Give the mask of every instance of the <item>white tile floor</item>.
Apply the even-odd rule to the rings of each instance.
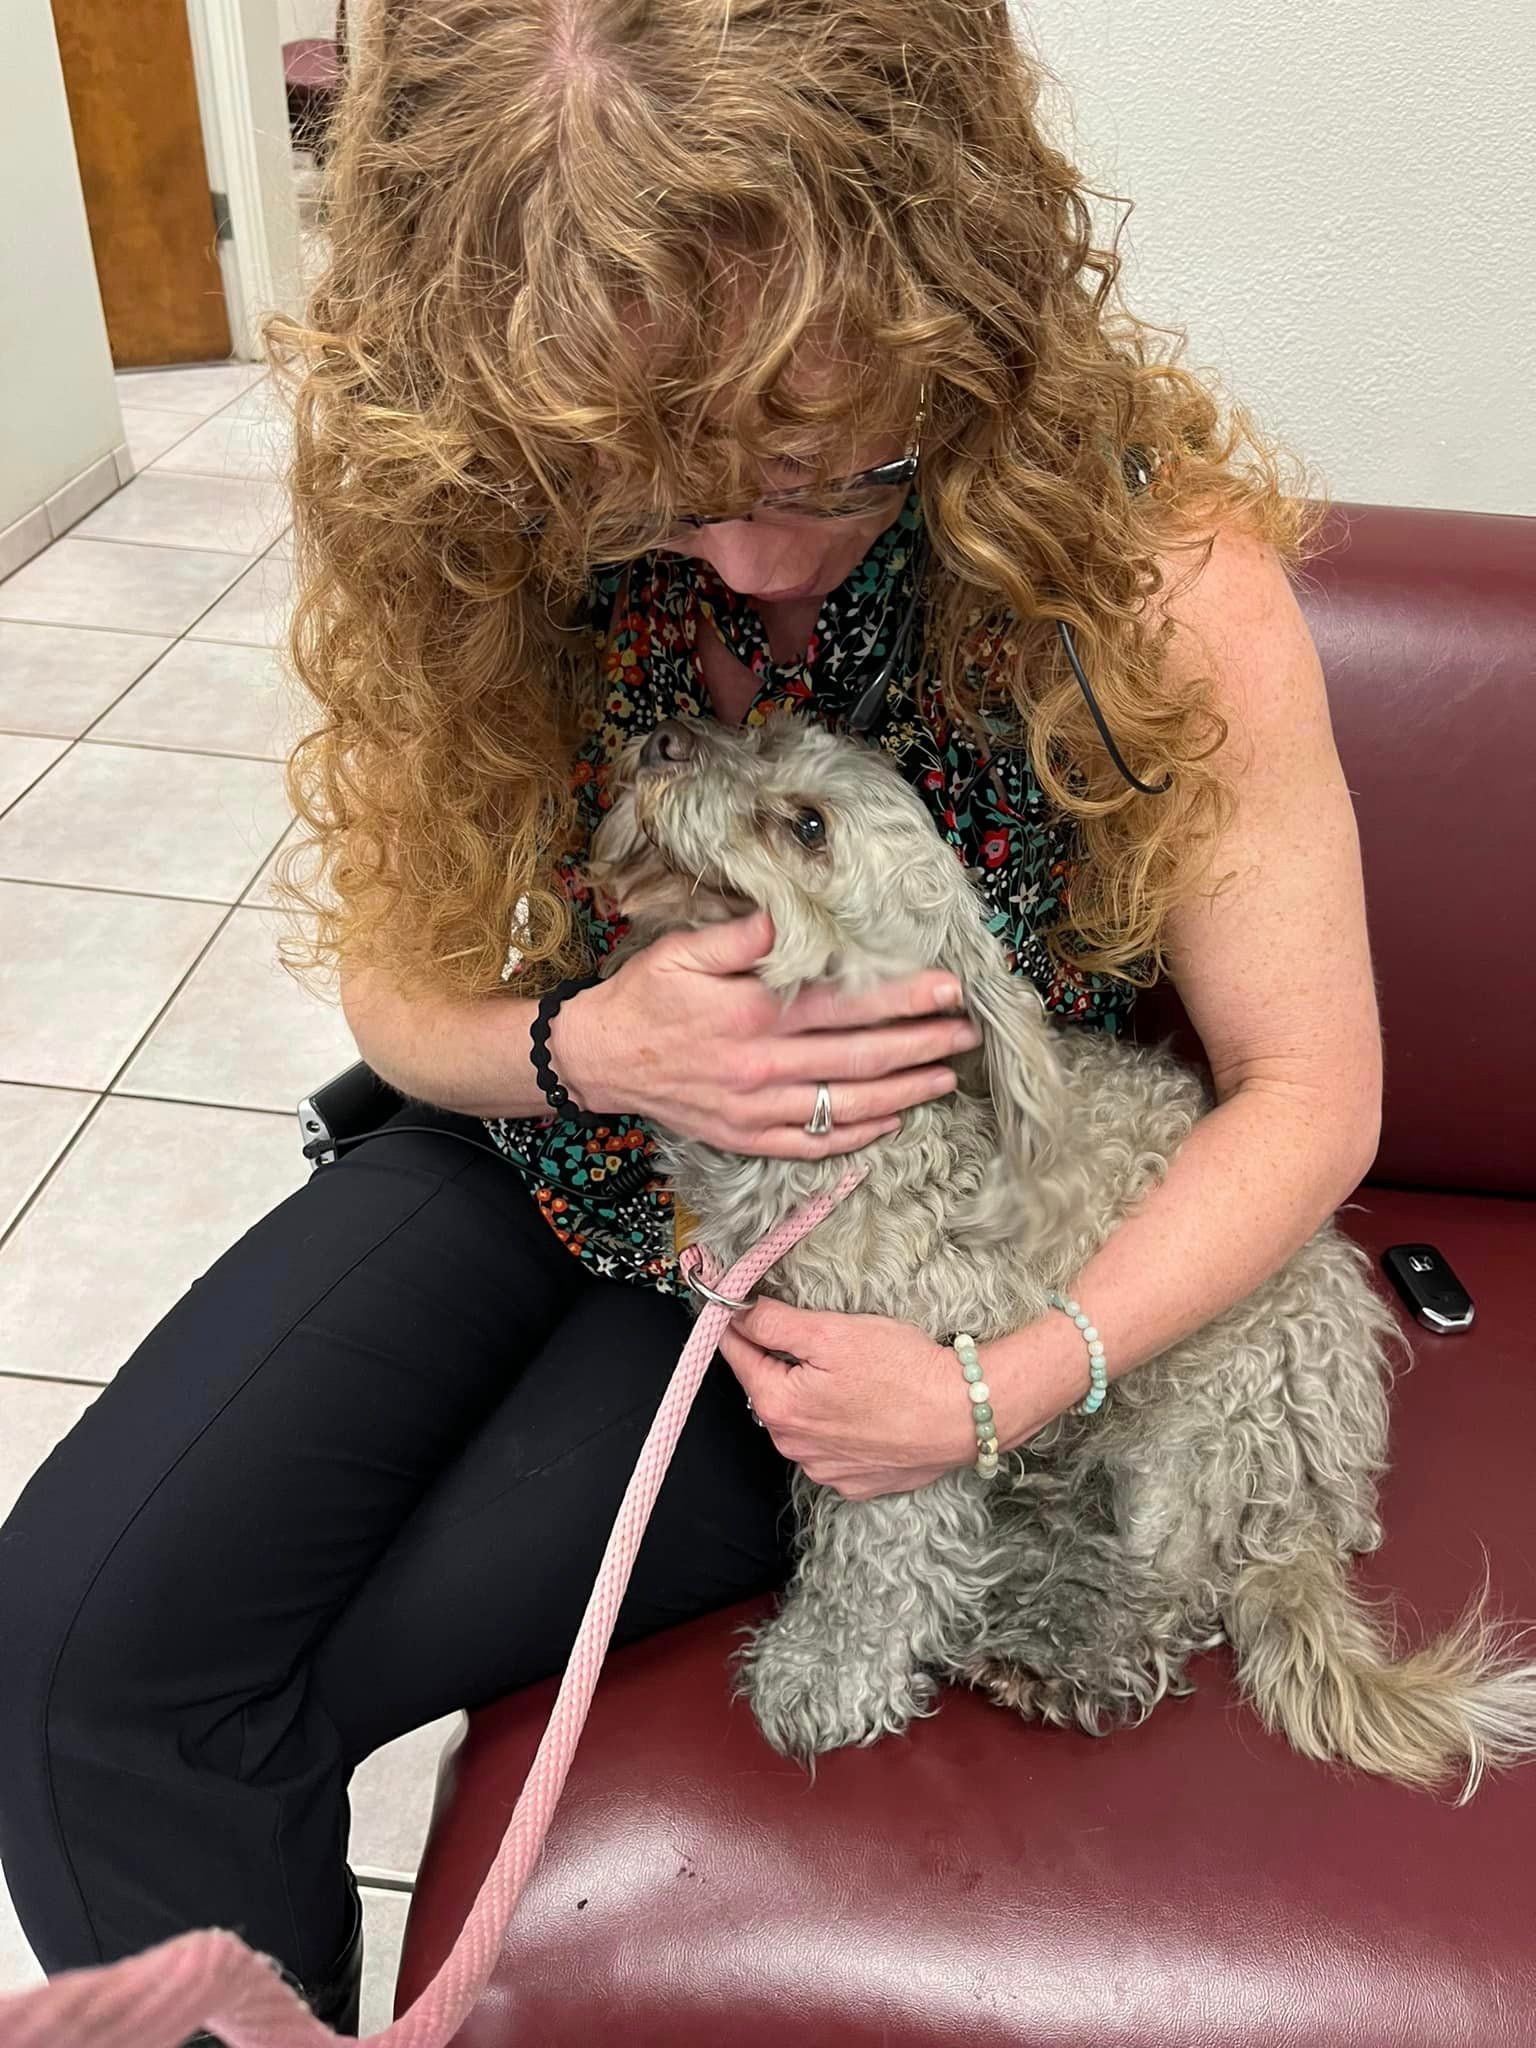
[[[288,432],[280,398],[252,367],[224,365],[119,377],[125,424],[140,476],[0,586],[0,1454],[0,1515],[138,1341],[202,1269],[304,1176],[292,1110],[299,1096],[355,1056],[340,1012],[302,992],[276,963],[269,865],[291,822],[279,770],[299,713],[278,658],[292,587],[280,477]],[[364,1883],[369,1932],[363,2031],[385,2024],[407,1901],[449,1721],[418,1732],[368,1760],[353,1787],[352,1861]],[[38,1971],[0,1884],[0,1991],[34,1980]]]

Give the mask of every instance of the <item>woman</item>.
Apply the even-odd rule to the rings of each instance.
[[[1310,529],[1272,451],[1111,303],[1118,260],[1093,244],[1081,179],[1035,124],[1036,77],[998,1],[628,1],[416,0],[371,12],[330,165],[331,263],[307,322],[276,337],[300,376],[294,480],[303,578],[294,655],[322,715],[290,771],[312,850],[310,961],[335,967],[360,1050],[414,1105],[258,1224],[178,1303],[31,1484],[0,1547],[5,1644],[3,1856],[24,1927],[48,1969],[108,1959],[214,1920],[279,1958],[328,2018],[355,2012],[357,1909],[344,1858],[347,1775],[380,1742],[560,1668],[624,1480],[686,1328],[666,1196],[648,1172],[653,1120],[751,1154],[852,1153],[953,1080],[975,1034],[941,975],[920,975],[849,1003],[812,990],[781,1012],[751,974],[772,936],[760,915],[662,941],[560,1004],[549,1037],[553,1074],[603,1130],[550,1114],[529,1050],[536,996],[615,938],[579,871],[617,749],[665,716],[870,722],[980,878],[993,924],[1064,1023],[1116,1030],[1160,963],[1172,973],[1211,1059],[1218,1099],[1161,1188],[1079,1277],[1114,1374],[1129,1371],[1248,1292],[1336,1208],[1374,1153],[1380,1064],[1354,823],[1333,747],[1320,671],[1287,583]],[[851,1496],[915,1487],[976,1453],[953,1355],[911,1326],[762,1305],[739,1317],[665,1485],[618,1631],[627,1640],[781,1581],[787,1459]],[[1000,1439],[1014,1447],[1085,1390],[1080,1334],[1057,1313],[987,1349]],[[755,1430],[738,1378],[775,1419]]]

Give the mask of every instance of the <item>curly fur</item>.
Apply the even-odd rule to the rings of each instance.
[[[1011,1458],[990,1487],[967,1468],[913,1493],[853,1503],[797,1474],[801,1553],[785,1602],[745,1650],[742,1682],[770,1743],[802,1758],[897,1731],[936,1706],[941,1679],[970,1683],[1023,1714],[1096,1732],[1141,1719],[1184,1682],[1190,1656],[1227,1639],[1248,1697],[1299,1750],[1426,1787],[1459,1769],[1467,1797],[1485,1772],[1536,1748],[1536,1664],[1519,1662],[1476,1608],[1457,1632],[1399,1659],[1350,1584],[1346,1560],[1380,1543],[1375,1486],[1386,1461],[1388,1364],[1397,1326],[1370,1283],[1368,1258],[1330,1223],[1243,1302],[1118,1382],[1098,1418],[1062,1415]],[[1210,1102],[1199,1076],[1166,1053],[1052,1025],[981,923],[970,880],[883,756],[784,718],[755,733],[690,725],[691,760],[647,768],[633,755],[594,849],[594,878],[631,917],[633,940],[762,905],[777,934],[762,977],[785,994],[828,976],[852,985],[933,965],[956,971],[985,1045],[952,1097],[908,1111],[899,1132],[869,1148],[867,1181],[772,1273],[770,1291],[806,1308],[900,1315],[941,1339],[964,1327],[986,1341],[1038,1318],[1161,1175]],[[693,1141],[667,1141],[678,1192],[727,1264],[842,1166],[728,1155]],[[808,804],[825,818],[825,845],[807,851],[791,827]]]

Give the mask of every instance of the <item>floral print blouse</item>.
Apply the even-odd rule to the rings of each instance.
[[[915,487],[898,517],[843,583],[826,597],[802,658],[776,664],[753,602],[728,588],[706,563],[656,552],[630,566],[628,604],[615,620],[613,610],[625,572],[615,567],[593,576],[589,611],[599,683],[572,766],[579,827],[560,870],[593,956],[602,959],[626,928],[600,913],[581,875],[588,844],[609,803],[610,768],[626,742],[664,720],[711,716],[698,652],[701,633],[713,630],[759,681],[747,724],[782,716],[810,717],[836,730],[877,675],[907,614],[920,564],[921,514]],[[935,687],[897,665],[877,738],[928,806],[937,829],[972,869],[1013,967],[1032,979],[1047,1009],[1069,1024],[1116,1031],[1127,1017],[1136,989],[1122,980],[1061,966],[1035,932],[1055,914],[1081,855],[1072,821],[1054,812],[1022,749],[983,751],[944,712]],[[598,1130],[547,1117],[486,1120],[495,1144],[524,1172],[540,1210],[563,1243],[599,1274],[679,1294],[671,1194],[654,1169],[654,1138],[641,1120],[621,1116]],[[983,631],[976,643],[981,666],[995,641]],[[920,650],[920,630],[907,643]]]

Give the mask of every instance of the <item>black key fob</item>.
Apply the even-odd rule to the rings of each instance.
[[[1442,1255],[1432,1244],[1408,1244],[1391,1247],[1382,1254],[1382,1265],[1410,1311],[1421,1324],[1436,1332],[1449,1333],[1469,1329],[1474,1319],[1474,1303]]]

